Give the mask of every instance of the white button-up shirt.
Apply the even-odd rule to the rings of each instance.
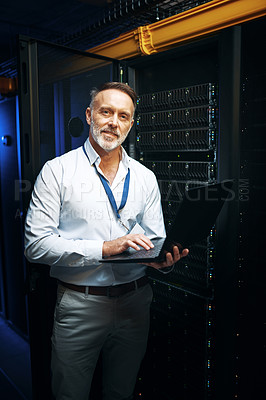
[[[45,164],[36,180],[25,223],[25,254],[28,260],[34,263],[47,264],[51,266],[50,275],[62,281],[79,285],[105,286],[124,283],[137,279],[145,274],[146,266],[137,264],[125,264],[101,263],[103,242],[127,235],[127,230],[120,223],[113,209],[95,168],[94,163],[99,172],[103,174],[99,167],[100,157],[87,139],[84,145],[84,149],[80,147],[50,161]],[[149,238],[164,237],[165,233],[159,188],[154,173],[135,160],[129,157],[123,149],[122,156],[116,176],[111,186],[114,197],[118,206],[121,202],[125,178],[130,167],[130,181],[128,198],[125,206],[120,212],[122,222],[130,229],[136,222],[142,227]]]

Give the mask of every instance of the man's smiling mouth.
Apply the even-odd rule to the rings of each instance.
[[[107,130],[102,130],[101,133],[108,134],[106,135],[114,136],[118,138],[119,136],[117,132],[115,132]]]

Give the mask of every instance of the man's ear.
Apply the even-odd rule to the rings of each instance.
[[[85,112],[86,116],[86,121],[89,126],[91,123],[91,109],[89,106],[86,110],[86,114]]]
[[[131,129],[134,123],[134,119],[132,119],[131,122]]]

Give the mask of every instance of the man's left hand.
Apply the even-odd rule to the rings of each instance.
[[[144,264],[153,268],[158,269],[166,268],[171,266],[177,262],[183,257],[187,256],[189,252],[189,250],[187,249],[182,249],[184,250],[180,253],[178,246],[173,246],[172,252],[167,252],[166,255],[166,259],[164,262],[156,263],[154,262],[150,263],[146,263]]]

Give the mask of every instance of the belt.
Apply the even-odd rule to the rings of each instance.
[[[67,288],[71,290],[87,294],[98,295],[103,296],[114,297],[118,297],[127,293],[131,291],[135,290],[148,284],[148,276],[144,276],[132,282],[117,285],[109,286],[82,286],[64,282],[58,280],[58,283]]]

